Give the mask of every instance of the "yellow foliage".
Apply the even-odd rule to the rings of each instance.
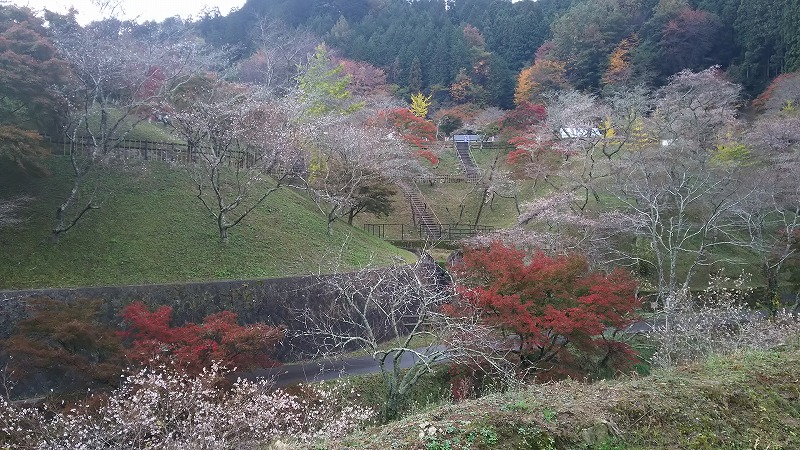
[[[523,102],[528,101],[531,95],[533,82],[532,81],[532,76],[533,66],[523,68],[518,77],[514,97],[514,102],[518,105]]]
[[[428,114],[428,109],[432,102],[432,95],[426,96],[420,92],[416,94],[411,94],[411,102],[410,111],[416,116],[421,118],[425,118]]]

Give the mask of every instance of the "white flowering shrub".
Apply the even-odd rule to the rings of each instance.
[[[792,313],[783,311],[771,316],[765,312],[752,310],[743,301],[747,291],[747,277],[743,275],[732,280],[721,274],[711,277],[708,288],[693,298],[688,293],[676,295],[668,300],[654,320],[655,324],[647,335],[655,342],[658,349],[651,358],[653,366],[666,367],[701,360],[711,355],[728,354],[748,350],[761,350],[774,348],[800,340],[800,322]]]
[[[374,411],[361,407],[346,405],[345,385],[327,386],[304,386],[298,396],[274,389],[269,381],[236,380],[231,387],[225,386],[224,369],[215,365],[194,377],[160,367],[156,370],[143,370],[126,378],[119,389],[100,401],[100,407],[90,405],[99,401],[97,397],[63,411],[50,408],[16,406],[0,396],[0,448],[61,449],[237,449],[260,448],[279,439],[286,442],[333,438],[345,434],[374,416]]]

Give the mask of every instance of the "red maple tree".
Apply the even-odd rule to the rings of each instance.
[[[613,338],[616,330],[624,329],[636,319],[635,310],[639,305],[635,292],[636,282],[623,270],[615,270],[607,274],[590,270],[586,259],[580,255],[550,256],[540,253],[530,255],[525,251],[495,241],[488,248],[465,250],[463,261],[455,267],[459,282],[457,288],[462,302],[448,306],[445,312],[452,314],[463,314],[465,309],[480,311],[483,321],[513,338],[521,367],[533,369],[559,369],[552,373],[570,371],[590,360],[594,369],[609,368],[617,369],[629,364],[635,354],[629,345]],[[579,355],[584,362],[578,362]]]
[[[247,369],[258,367],[267,367],[277,364],[269,355],[284,336],[284,329],[260,323],[242,326],[237,324],[235,312],[225,311],[207,316],[202,324],[188,323],[181,326],[171,326],[173,309],[167,306],[162,306],[151,312],[143,302],[135,302],[125,307],[120,314],[128,327],[121,335],[130,345],[126,353],[131,360],[140,364],[146,365],[153,360],[167,358],[179,369],[195,374],[216,361],[229,368]]]
[[[419,117],[415,115],[407,109],[401,108],[386,111],[381,114],[379,120],[384,121],[392,128],[396,130],[404,141],[416,148],[415,155],[426,159],[433,165],[438,164],[439,160],[438,156],[429,148],[436,141],[436,125],[432,122]]]

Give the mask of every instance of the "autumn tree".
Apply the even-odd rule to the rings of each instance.
[[[366,62],[353,60],[345,58],[335,57],[333,59],[334,64],[340,65],[345,76],[349,77],[350,82],[347,88],[356,96],[383,95],[388,94],[389,88],[385,71]]]
[[[638,36],[634,34],[621,41],[609,56],[608,67],[603,75],[601,81],[603,85],[625,84],[630,79],[632,74],[631,59],[631,53],[635,48],[638,43]]]
[[[664,26],[659,44],[661,49],[662,64],[665,68],[664,73],[674,73],[682,69],[700,70],[716,62],[713,52],[721,26],[719,19],[707,12],[699,9],[693,9],[688,7],[681,10],[679,14]]]
[[[205,317],[202,324],[188,323],[178,326],[172,323],[172,309],[167,306],[162,306],[151,312],[145,304],[137,302],[125,307],[120,314],[125,323],[126,330],[122,334],[123,339],[129,346],[126,353],[131,360],[145,367],[154,362],[170,361],[173,368],[197,375],[203,368],[210,368],[213,363],[219,363],[222,367],[236,368],[244,370],[260,367],[268,367],[276,363],[269,355],[284,336],[284,329],[263,324],[237,325],[237,315],[229,311],[224,311]]]
[[[0,5],[0,158],[9,159],[25,170],[45,171],[41,161],[49,155],[49,150],[38,133],[58,134],[59,115],[64,105],[63,99],[53,87],[67,81],[70,74],[66,62],[57,55],[56,48],[48,37],[50,33],[41,19],[34,16],[30,10],[10,5]]]
[[[450,85],[449,92],[452,99],[458,103],[475,100],[474,91],[476,90],[472,80],[467,73],[465,69],[462,69],[457,76],[455,81]],[[412,95],[412,102],[414,97]]]
[[[633,351],[630,346],[617,339],[618,333],[636,320],[635,309],[640,305],[635,295],[636,284],[626,272],[620,270],[604,273],[590,270],[585,259],[577,255],[549,256],[541,253],[531,254],[500,242],[494,242],[488,248],[466,249],[462,262],[455,267],[457,274],[457,290],[460,300],[446,307],[446,311],[453,313],[465,308],[480,311],[480,319],[500,332],[513,337],[514,347],[520,367],[541,372],[557,369],[569,371],[577,358],[585,358],[593,368],[621,367],[630,362]]]
[[[552,59],[564,62],[565,78],[573,87],[583,90],[592,89],[597,87],[605,70],[608,56],[623,38],[631,34],[637,21],[641,16],[641,3],[623,0],[598,0],[591,2],[581,2],[573,3],[570,8],[554,21],[551,26],[552,36]]]
[[[300,100],[304,106],[307,116],[318,117],[334,112],[346,114],[360,109],[364,104],[352,100],[352,94],[349,88],[351,77],[343,73],[342,64],[334,65],[327,49],[324,44],[319,44],[314,54],[303,68],[297,79]]]
[[[428,110],[432,103],[432,96],[426,96],[420,92],[416,94],[411,94],[411,100],[410,111],[416,116],[422,119],[426,118],[428,114]]]
[[[562,159],[540,173],[541,159],[532,161],[530,176],[536,176],[549,186],[553,198],[567,198],[571,207],[561,214],[527,213],[524,206],[521,217],[540,217],[547,221],[531,220],[568,232],[579,230],[576,236],[586,254],[597,254],[596,249],[605,249],[597,262],[622,262],[636,265],[653,280],[660,304],[671,305],[689,290],[698,269],[716,262],[715,254],[722,249],[746,248],[748,243],[741,239],[746,228],[738,214],[757,190],[749,180],[749,161],[739,153],[738,132],[741,126],[736,117],[740,87],[726,80],[715,67],[698,73],[684,71],[674,76],[668,85],[653,93],[640,88],[619,92],[610,98],[602,99],[581,93],[561,93],[548,104],[546,125],[533,130],[524,146],[532,156],[554,154]],[[619,229],[631,233],[628,240],[620,240]]]
[[[565,65],[557,60],[547,59],[542,60],[537,60],[535,64],[522,70],[518,76],[516,88],[514,96],[514,100],[517,105],[526,102],[538,103],[542,101],[545,93],[551,91],[565,89],[569,86],[565,77]]]
[[[442,306],[452,299],[453,290],[449,275],[436,265],[430,256],[424,253],[415,264],[395,263],[388,267],[362,269],[355,273],[337,275],[326,279],[326,285],[335,299],[321,308],[307,309],[300,315],[305,332],[317,345],[321,353],[331,355],[358,349],[367,353],[379,366],[384,396],[382,411],[385,420],[395,419],[408,405],[409,397],[423,377],[434,369],[435,364],[446,361],[457,362],[480,362],[500,368],[504,367],[503,353],[494,357],[491,347],[494,342],[488,328],[472,320],[472,315],[442,315]]]
[[[289,99],[281,101],[272,98],[256,88],[225,82],[212,75],[208,77],[198,77],[188,82],[170,98],[171,122],[175,133],[190,144],[193,162],[186,167],[196,188],[196,195],[216,224],[221,242],[227,242],[230,229],[238,225],[267,200],[269,196],[282,186],[293,170],[300,157],[297,134],[299,113]]]
[[[438,164],[438,156],[431,149],[431,145],[436,139],[436,125],[432,122],[424,119],[414,114],[410,110],[403,108],[398,108],[380,112],[378,118],[391,130],[399,134],[400,139],[410,145],[415,154],[430,161],[434,165]]]
[[[104,387],[115,386],[124,368],[122,345],[115,329],[102,323],[99,318],[101,301],[81,300],[71,303],[46,299],[36,299],[28,304],[28,317],[19,322],[13,335],[3,342],[1,348],[10,358],[9,369],[20,383],[19,388],[37,394],[55,388],[82,389],[99,386]]]
[[[800,110],[800,71],[778,75],[767,87],[753,102],[753,105],[765,114],[769,116],[778,115],[783,115],[790,116]]]

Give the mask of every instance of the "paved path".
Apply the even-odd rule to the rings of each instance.
[[[330,359],[324,359],[304,363],[288,364],[268,369],[258,369],[242,374],[235,374],[235,376],[249,379],[266,378],[274,378],[276,386],[286,386],[306,382],[316,382],[335,379],[345,376],[378,373],[380,368],[377,362],[370,355],[361,357],[347,358],[334,360]],[[401,368],[410,368],[418,358],[412,352],[406,352],[401,359]],[[421,353],[425,349],[415,349]]]
[[[346,358],[334,360],[330,359],[294,364],[286,364],[275,368],[255,370],[244,374],[236,374],[236,376],[250,379],[263,378],[274,378],[277,386],[284,386],[296,384],[303,382],[316,382],[340,378],[344,376],[376,373],[380,371],[379,365],[369,356]],[[652,330],[654,326],[663,325],[663,318],[655,322],[648,320],[636,322],[625,329],[626,333],[644,333]],[[401,368],[409,368],[416,360],[416,355],[408,351],[401,360]],[[766,314],[765,310],[750,312],[749,318],[760,317]],[[426,349],[420,348],[415,351],[422,352]],[[438,347],[433,350],[439,351]],[[745,321],[749,317],[744,317]]]

